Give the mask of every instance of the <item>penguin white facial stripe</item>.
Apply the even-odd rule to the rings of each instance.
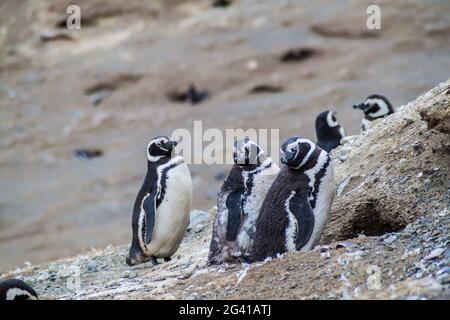
[[[307,154],[304,158],[303,160],[298,167],[295,168],[298,169],[302,167],[310,158],[316,147],[310,140],[304,139],[298,139],[301,140],[301,143],[306,143],[310,145],[310,149]]]
[[[29,299],[34,300],[36,300],[36,297],[32,295],[27,291],[19,288],[11,288],[7,290],[6,296],[6,300],[14,300],[15,297],[18,296],[24,295],[29,297]]]
[[[324,175],[329,165],[330,157],[325,151],[321,151],[318,158],[315,166],[310,169],[305,171],[305,174],[309,177],[309,182],[308,184],[310,188],[310,196],[307,198],[310,200],[311,206],[314,209],[316,206],[316,200],[317,194],[316,185],[320,184],[320,182]]]
[[[327,123],[329,127],[335,127],[339,125],[339,123],[335,120],[333,120],[333,115],[335,114],[331,111],[329,111],[326,118]]]
[[[389,114],[389,108],[385,101],[382,100],[382,99],[370,98],[372,99],[367,99],[365,102],[365,104],[373,105],[377,104],[378,105],[380,109],[378,111],[371,113],[367,113],[370,117],[375,118]]]

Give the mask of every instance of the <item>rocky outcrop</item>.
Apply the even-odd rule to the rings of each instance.
[[[126,246],[108,248],[38,266],[30,266],[3,274],[1,278],[13,277],[23,279],[35,288],[43,299],[210,299],[214,298],[237,299],[411,299],[450,299],[449,237],[450,217],[449,213],[450,195],[450,150],[447,129],[449,102],[448,93],[449,80],[399,110],[394,114],[378,122],[368,131],[358,136],[346,138],[345,144],[333,152],[336,173],[337,193],[331,216],[320,246],[311,251],[286,254],[276,259],[250,265],[225,265],[207,268],[206,262],[214,212],[194,212],[191,225],[173,261],[154,266],[147,264],[129,267],[125,264]]]
[[[370,236],[377,236],[385,233],[398,231],[420,216],[448,212],[450,205],[450,140],[447,134],[450,110],[449,80],[400,109],[396,113],[379,121],[368,131],[360,135],[345,138],[344,145],[333,151],[337,189],[338,194],[334,202],[330,219],[322,239],[323,243],[352,238],[362,234]]]

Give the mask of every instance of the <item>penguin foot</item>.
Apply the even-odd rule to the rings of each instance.
[[[150,259],[152,261],[153,265],[158,265],[159,263],[157,260],[157,258],[153,256],[151,256]]]
[[[166,257],[165,256],[164,261],[167,262],[171,261],[171,257]]]

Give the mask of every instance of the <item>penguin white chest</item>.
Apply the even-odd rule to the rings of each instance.
[[[315,219],[315,224],[314,228],[313,233],[309,242],[304,248],[308,250],[313,248],[319,241],[325,227],[331,208],[334,199],[335,193],[334,169],[331,161],[325,173],[320,182],[319,189],[317,194],[316,205],[313,210]]]
[[[189,222],[190,209],[192,198],[192,182],[190,173],[186,164],[182,163],[168,170],[167,172],[161,171],[160,183],[158,187],[158,193],[164,192],[164,197],[156,210],[155,225],[152,240],[147,246],[148,254],[158,257],[167,257],[173,254],[177,249],[182,240]],[[164,186],[161,184],[164,180]]]
[[[253,240],[253,236],[256,230],[256,222],[259,216],[261,206],[272,184],[280,170],[273,162],[270,167],[255,175],[253,179],[253,185],[251,193],[246,196],[243,209],[245,216],[242,226],[237,238],[241,250],[247,252],[251,247]]]

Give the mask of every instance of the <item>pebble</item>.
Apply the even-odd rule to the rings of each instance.
[[[438,248],[432,251],[422,259],[426,260],[431,260],[436,258],[440,256],[445,250],[444,248]]]
[[[197,233],[203,230],[205,226],[204,225],[205,222],[209,220],[209,213],[205,211],[197,210],[193,210],[190,214],[190,222],[187,228],[188,233],[192,230]]]
[[[334,248],[338,249],[343,248],[348,248],[353,246],[353,244],[349,242],[341,242],[335,245],[337,246]]]
[[[136,277],[137,277],[137,273],[134,271],[127,270],[122,273],[122,278],[125,278],[132,279]]]
[[[92,272],[97,271],[98,265],[96,261],[92,260],[90,260],[86,265],[87,270],[90,272]]]
[[[203,224],[199,224],[194,227],[194,231],[195,233],[199,233],[205,229],[205,226]]]
[[[96,106],[98,105],[105,99],[112,94],[111,93],[109,90],[101,90],[90,95],[89,98],[92,105]]]
[[[383,243],[387,244],[391,244],[396,241],[398,237],[396,235],[392,235],[387,238],[383,240]]]

